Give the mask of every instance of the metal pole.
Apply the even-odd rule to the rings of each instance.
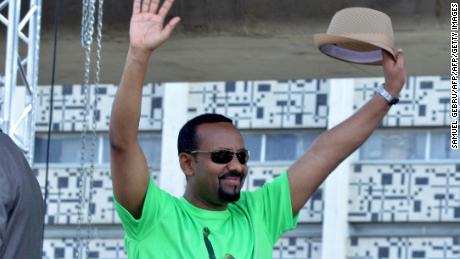
[[[3,117],[2,115],[3,121],[2,130],[7,134],[11,136],[11,128],[12,103],[15,92],[17,69],[18,45],[18,39],[17,30],[19,22],[20,8],[21,4],[21,0],[9,0],[8,13],[7,36],[6,52],[5,69],[5,90],[4,94]]]
[[[3,105],[0,117],[0,125],[3,131],[10,136],[21,149],[23,149],[29,162],[32,163],[33,159],[35,128],[35,103],[37,88],[40,31],[41,9],[41,0],[30,0],[30,5],[24,17],[21,20],[21,0],[5,0],[0,5],[0,10],[8,4],[8,19],[2,16],[0,20],[7,28],[5,64],[5,72],[3,77],[5,90],[3,98]],[[19,49],[21,41],[26,45],[27,49],[26,57],[22,59],[19,54]],[[17,87],[18,69],[23,83],[28,87]],[[28,22],[28,28],[27,35],[22,31]]]
[[[27,143],[29,143],[29,149],[30,151],[28,155],[29,162],[32,163],[33,159],[34,150],[35,134],[35,117],[37,92],[39,59],[39,55],[41,22],[41,0],[31,0],[30,5],[30,10],[36,9],[34,12],[34,14],[29,22],[29,41],[28,50],[27,73],[27,79],[32,90],[29,97],[29,102],[32,108],[26,126],[26,130],[25,134],[28,136]]]

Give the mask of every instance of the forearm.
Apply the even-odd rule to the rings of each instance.
[[[141,111],[142,93],[143,85],[150,54],[130,48],[128,52],[124,69],[119,87],[113,104],[110,123],[110,130],[109,132],[111,145],[116,148],[121,148],[132,143],[137,142],[137,135]]]
[[[363,144],[364,142],[379,125],[381,121],[389,109],[389,105],[383,96],[377,94],[357,112],[352,116],[332,129],[324,133],[316,140],[305,154],[288,169],[288,174],[291,191],[291,196],[293,213],[297,213],[304,205],[312,194],[333,170],[347,157]],[[403,51],[399,49],[394,60],[387,52],[383,51],[383,65],[385,81],[385,89],[392,96],[397,98],[404,84],[406,73]]]
[[[317,157],[326,159],[330,162],[325,162],[324,165],[328,167],[326,170],[331,171],[342,161],[351,154],[364,143],[364,142],[379,125],[381,121],[389,109],[389,106],[385,99],[380,95],[376,95],[362,107],[352,116],[335,127],[321,135],[313,145],[309,152],[313,153]]]
[[[385,99],[380,96],[375,96],[357,112],[349,118],[330,130],[320,135],[305,154],[288,169],[291,189],[291,194],[293,205],[293,212],[295,213],[299,211],[313,193],[327,177],[340,163],[360,146],[378,126],[380,122],[387,112],[389,107]]]

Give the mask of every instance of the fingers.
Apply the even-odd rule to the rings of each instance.
[[[139,11],[144,12],[148,12],[151,0],[142,0],[141,6],[141,10]]]
[[[394,96],[398,96],[404,84],[406,76],[405,61],[404,54],[401,48],[396,51],[394,58],[391,54],[387,53],[389,52],[384,51],[383,56],[383,65],[385,80],[385,88]]]
[[[404,53],[402,49],[398,49],[396,52],[394,57],[389,53],[386,51],[382,51],[383,53],[383,60],[382,64],[384,68],[384,69],[391,70],[395,69],[400,70],[404,69],[405,71],[405,60]]]
[[[164,28],[162,32],[162,35],[163,33],[165,37],[169,37],[170,36],[172,32],[180,21],[180,17],[174,17],[174,18],[169,21],[169,22]]]
[[[142,0],[134,0],[133,7],[133,15],[136,14],[140,13],[141,9],[141,4]]]
[[[138,14],[142,12],[148,12],[153,14],[157,14],[157,9],[158,11],[158,15],[164,18],[165,18],[167,14],[170,10],[174,2],[174,0],[165,0],[163,4],[159,10],[158,9],[158,5],[159,7],[160,0],[134,0],[133,7],[133,15]]]
[[[163,4],[158,12],[158,16],[159,15],[164,18],[165,18],[167,14],[172,6],[174,2],[174,0],[165,0]]]
[[[382,61],[383,66],[390,65],[394,65],[395,61],[394,57],[387,51],[386,51],[382,49],[383,61],[383,63]]]
[[[396,53],[394,58],[389,52],[382,50],[383,54],[383,65],[393,65],[404,66],[405,61],[404,58],[404,54],[402,49],[398,49]]]
[[[398,49],[397,53],[396,54],[396,59],[397,63],[396,61],[397,66],[401,67],[405,67],[405,60],[404,53],[402,49]]]
[[[156,14],[158,8],[159,0],[150,0],[150,5],[148,11],[153,14]]]

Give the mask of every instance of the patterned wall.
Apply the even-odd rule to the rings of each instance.
[[[397,126],[450,126],[450,77],[430,76],[419,76],[417,77],[408,77],[405,85],[400,95],[400,102],[391,109],[383,121],[383,125],[392,127]],[[354,108],[356,109],[360,107],[374,95],[376,86],[383,83],[383,78],[364,78],[356,80]]]
[[[80,197],[90,199],[89,205],[92,217],[91,222],[95,224],[119,224],[120,220],[116,214],[115,208],[113,202],[113,192],[110,171],[108,167],[96,168],[93,175],[91,193],[91,198],[88,192],[81,194],[80,181],[84,181],[79,169],[75,166],[71,167],[55,168],[49,169],[48,184],[48,194],[47,213],[45,219],[46,224],[78,224],[78,215],[80,203]],[[44,168],[34,170],[36,174],[41,187],[42,187],[42,193],[45,193],[45,185],[46,173]],[[150,169],[150,174],[155,181],[159,173]],[[86,223],[87,208],[83,208],[79,211],[85,215],[83,219]],[[86,185],[89,190],[90,179],[86,178]]]
[[[400,163],[355,163],[350,170],[349,219],[350,223],[368,222],[377,225],[389,222],[460,222],[460,161],[451,160],[451,162],[439,163]],[[419,77],[409,77],[400,96],[400,103],[393,107],[383,121],[382,127],[442,127],[447,130],[450,125],[450,77],[421,76]],[[455,234],[446,232],[444,236],[434,235],[430,237],[427,230],[427,237],[353,237],[349,239],[348,259],[407,258],[434,258],[455,259],[460,258],[460,238]],[[365,78],[356,80],[355,97],[355,109],[359,108],[362,104],[374,95],[374,87],[378,84],[383,82],[383,78]],[[387,233],[392,233],[390,228]]]
[[[283,238],[278,241],[273,250],[273,259],[317,259],[321,258],[321,240],[322,239],[318,238],[291,237],[287,238]]]
[[[350,247],[347,259],[390,259],[409,258],[452,259],[456,259],[460,258],[460,237],[432,237],[428,238],[404,237],[388,237],[384,238],[352,238],[350,241]]]
[[[92,116],[87,115],[87,120],[84,122],[85,107],[84,88],[80,85],[64,85],[60,86],[55,86],[54,92],[53,123],[52,127],[53,131],[66,132],[82,131],[85,123],[91,125],[92,121]],[[140,130],[161,130],[163,113],[162,111],[163,91],[163,86],[160,84],[146,84],[143,89],[142,106],[141,119],[139,127]],[[98,87],[90,86],[90,99],[91,109],[93,109],[94,98],[97,97],[95,113],[96,117],[96,127],[97,131],[108,131],[111,109],[117,86],[113,85],[101,85]],[[51,88],[49,87],[39,87],[37,98],[36,131],[48,131],[49,108]]]
[[[389,164],[355,165],[350,176],[349,217],[350,222],[402,222],[406,221],[419,222],[444,222],[453,221],[460,222],[460,160],[458,164],[437,165],[433,164]]]
[[[329,87],[328,81],[324,80],[291,80],[287,81],[249,81],[196,83],[192,85],[189,91],[190,96],[188,112],[190,118],[203,113],[220,113],[233,119],[238,128],[243,129],[278,128],[325,128],[327,124],[328,108],[327,104]]]
[[[96,239],[88,242],[88,259],[127,259],[127,255],[124,250],[124,243],[123,239]],[[59,239],[46,239],[44,243],[43,248],[44,252],[43,259],[62,259],[79,258],[77,254],[87,251],[83,249],[79,250],[78,251],[79,247],[75,245],[78,244],[79,240],[75,238],[63,238]]]

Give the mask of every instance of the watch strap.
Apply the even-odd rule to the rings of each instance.
[[[394,97],[385,89],[383,84],[377,86],[376,91],[379,94],[384,97],[385,100],[387,101],[388,105],[392,106],[393,105],[398,103],[400,98]]]

